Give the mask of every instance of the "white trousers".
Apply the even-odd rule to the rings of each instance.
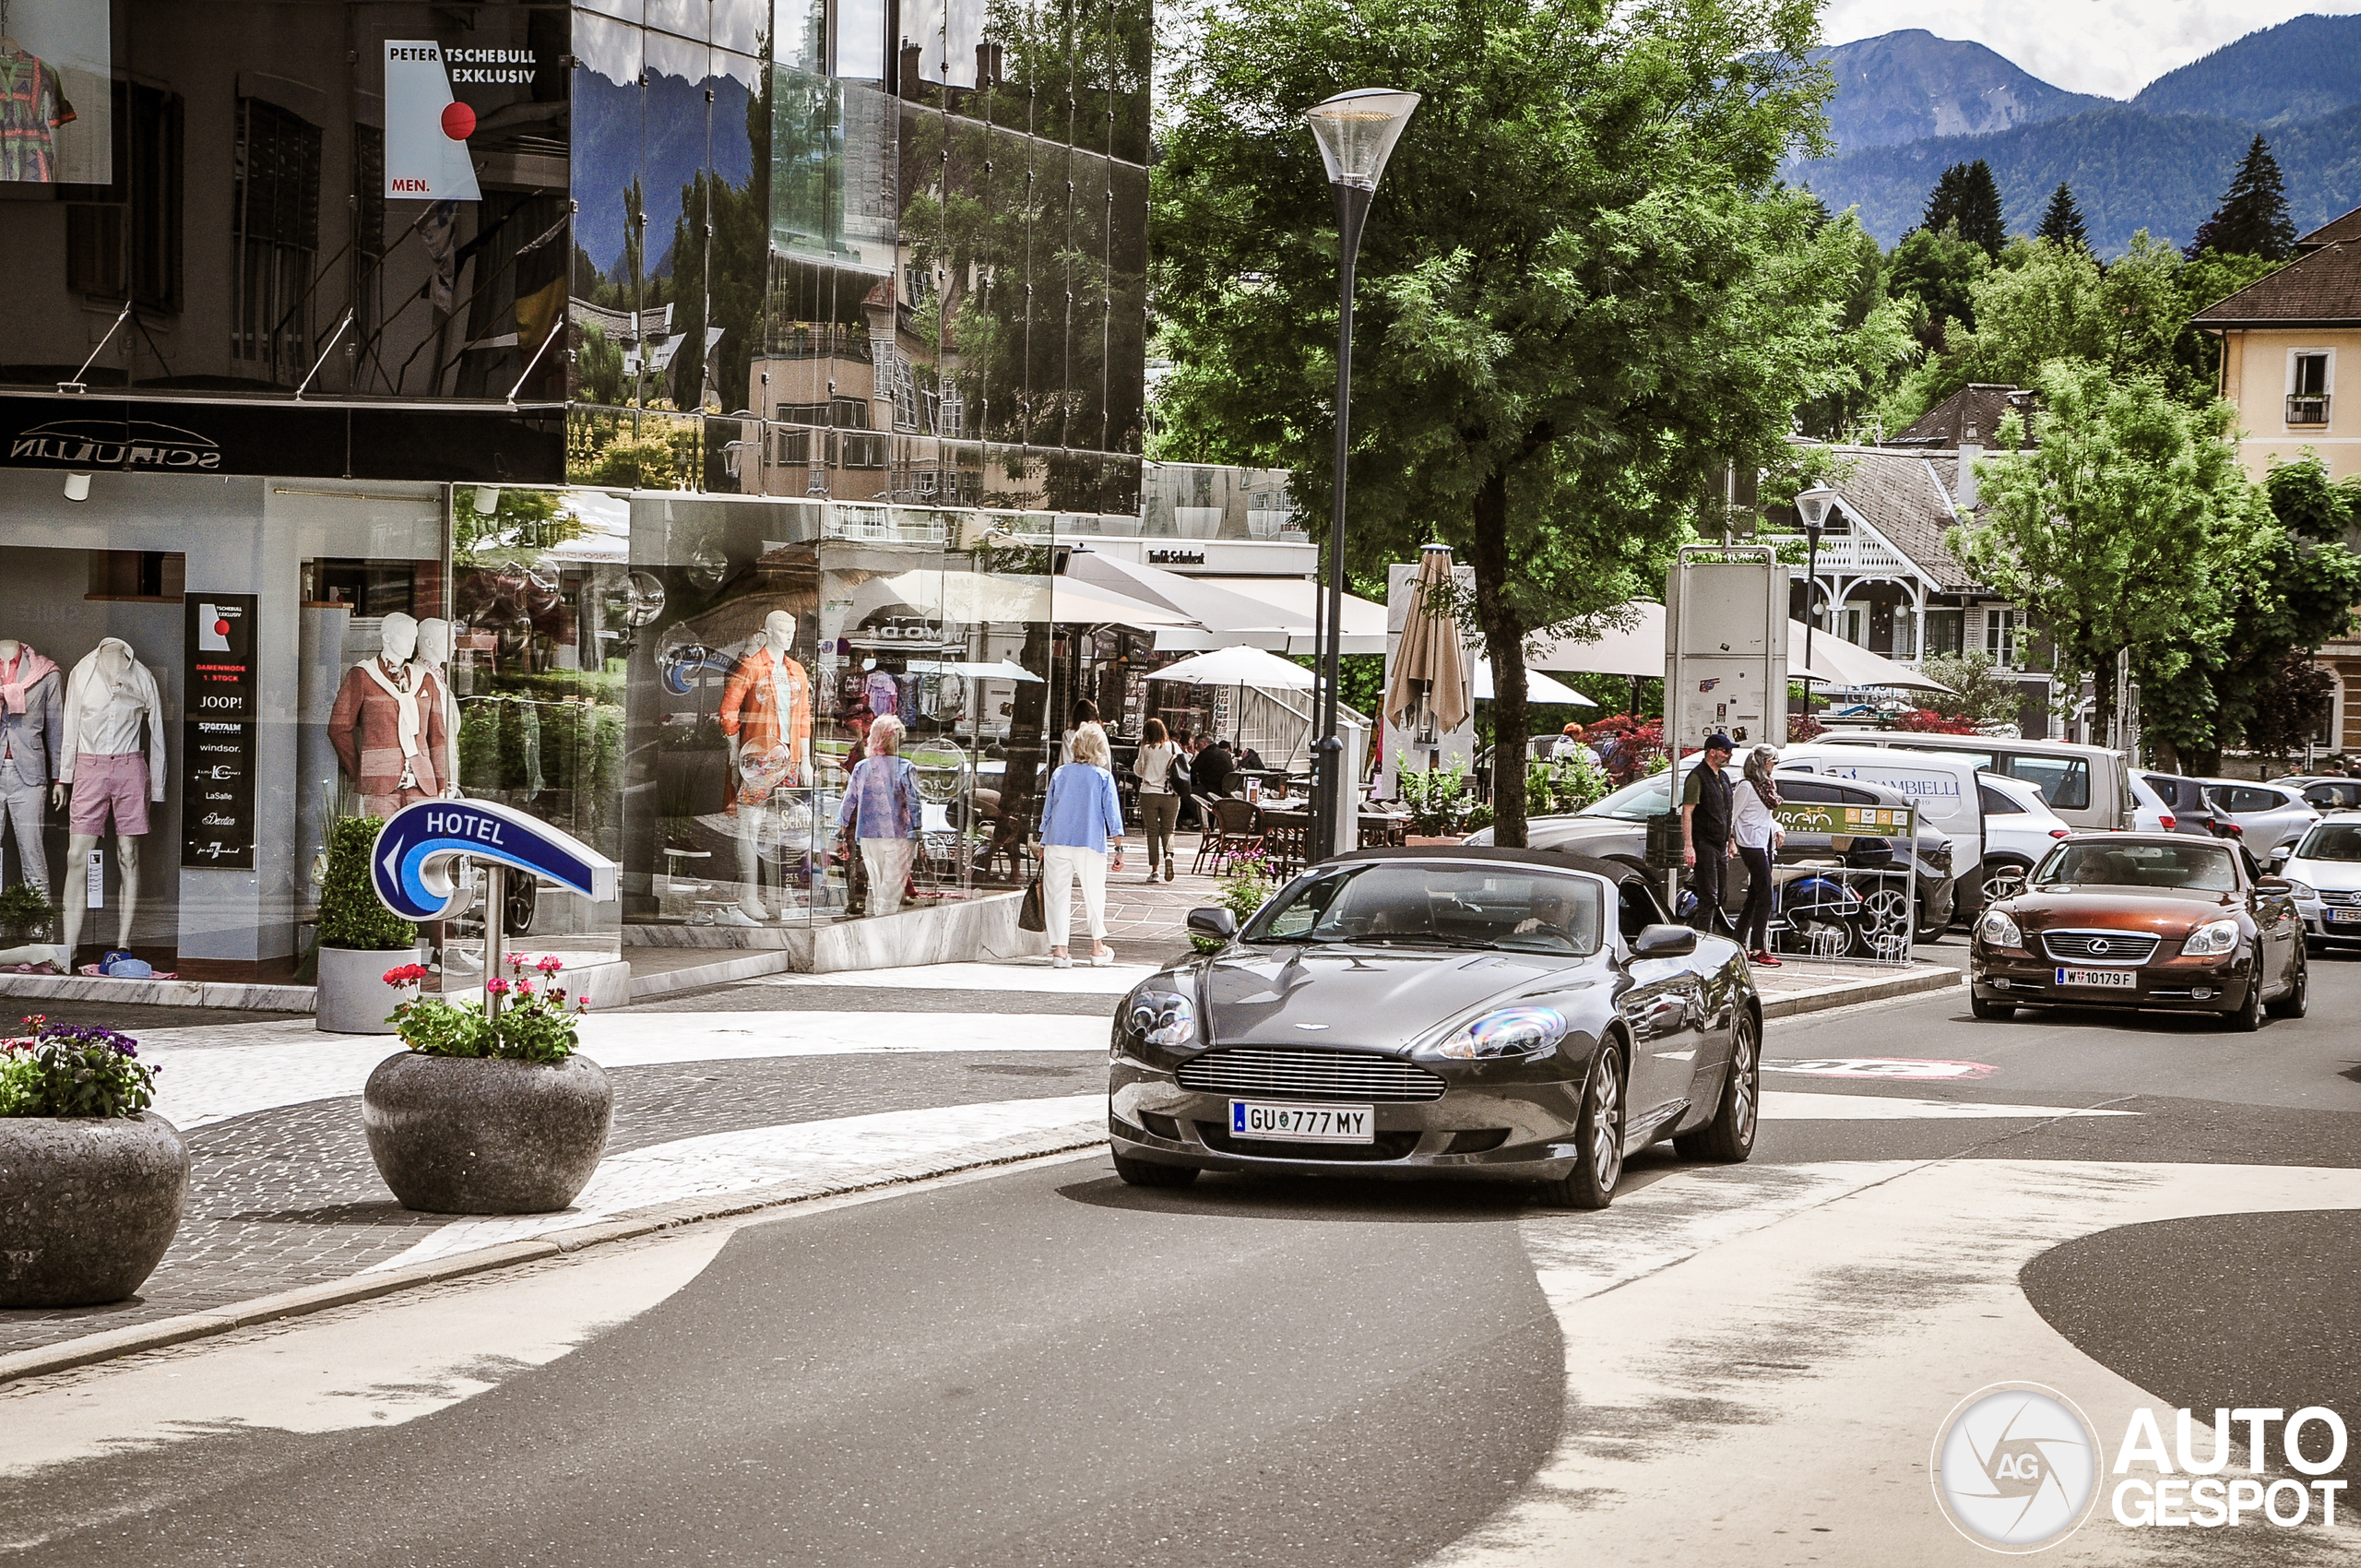
[[[867,881],[867,914],[873,917],[899,911],[907,881],[914,858],[917,840],[906,838],[864,838],[860,840]]]
[[[1044,891],[1046,924],[1054,947],[1069,945],[1073,925],[1072,892],[1074,882],[1079,878],[1087,929],[1094,941],[1103,939],[1105,932],[1105,891],[1109,860],[1105,853],[1084,847],[1052,845],[1044,847]]]

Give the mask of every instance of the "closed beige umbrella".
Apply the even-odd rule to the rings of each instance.
[[[1452,553],[1447,546],[1437,544],[1424,547],[1385,701],[1385,717],[1399,730],[1414,728],[1422,697],[1433,714],[1437,734],[1451,732],[1465,722],[1471,710],[1470,682],[1465,653],[1451,606],[1453,595]]]

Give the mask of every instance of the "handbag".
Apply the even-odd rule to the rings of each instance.
[[[1020,905],[1017,920],[1019,929],[1031,932],[1045,932],[1047,928],[1045,903],[1041,873],[1038,869],[1026,887]]]

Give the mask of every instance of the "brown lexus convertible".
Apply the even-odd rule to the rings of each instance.
[[[2289,882],[2264,873],[2242,845],[2171,834],[2087,833],[2059,842],[2028,877],[2023,892],[1992,905],[1977,921],[1970,951],[1971,1008],[1977,1018],[2004,1019],[2024,1005],[2215,1012],[2232,1029],[2257,1029],[2262,1013],[2298,1018],[2305,1011],[2308,982],[2304,927]]]

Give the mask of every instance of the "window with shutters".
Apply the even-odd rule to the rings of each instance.
[[[293,385],[309,370],[314,348],[314,290],[311,287],[319,247],[322,130],[291,113],[261,99],[238,99],[231,219],[233,294],[231,351],[233,362],[248,375],[276,384]]]

